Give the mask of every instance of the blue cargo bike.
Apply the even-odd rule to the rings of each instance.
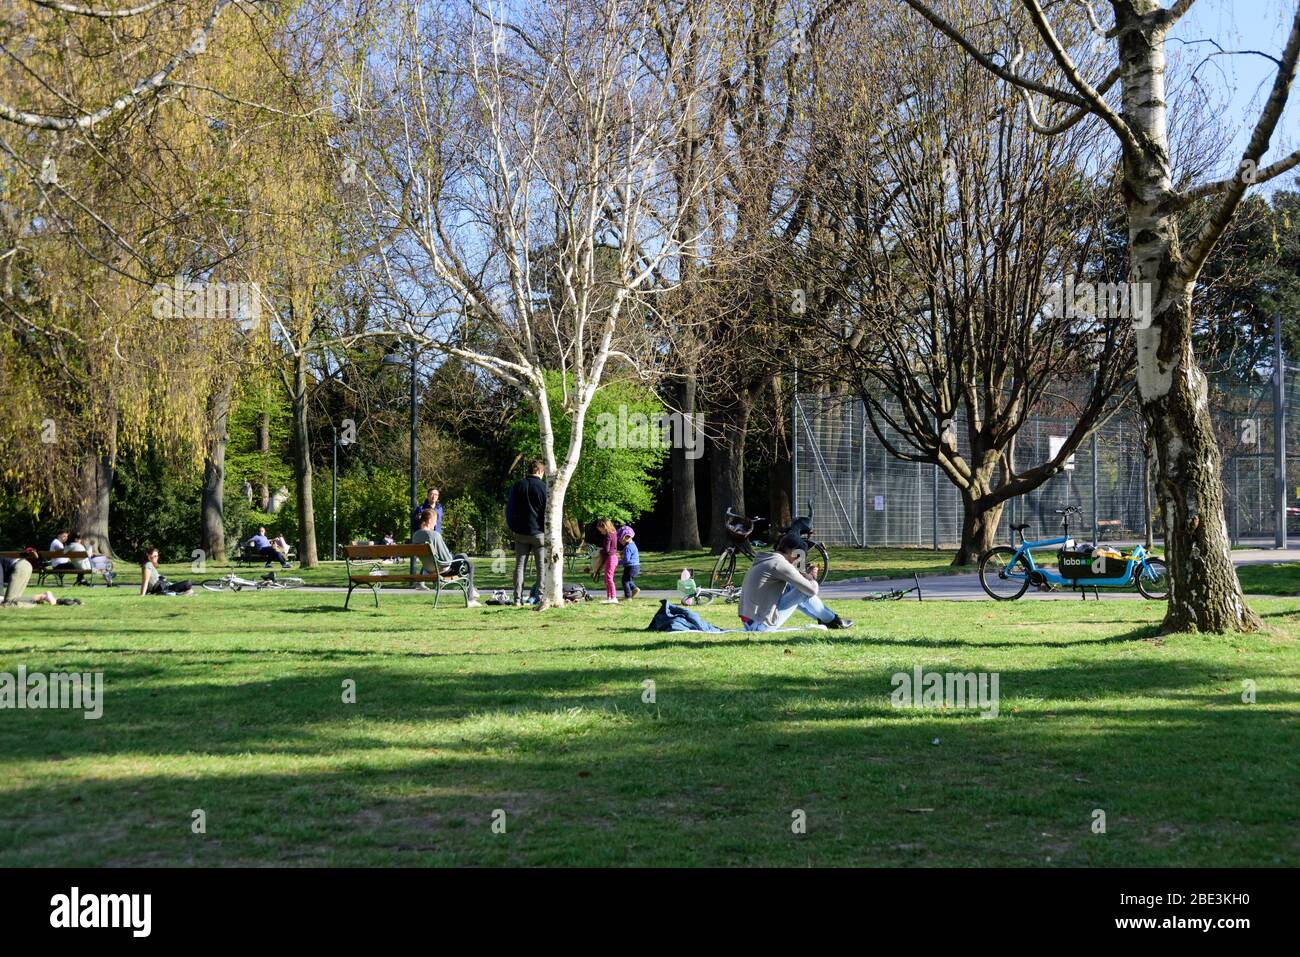
[[[1007,601],[1019,599],[1031,585],[1044,591],[1061,587],[1080,590],[1086,599],[1087,589],[1136,587],[1139,593],[1147,599],[1164,600],[1168,597],[1169,581],[1166,563],[1161,559],[1150,556],[1139,543],[1127,557],[1096,555],[1094,545],[1076,546],[1069,532],[1070,516],[1081,511],[1076,505],[1055,510],[1062,518],[1062,537],[1038,541],[1025,541],[1024,534],[1027,524],[1012,525],[1012,530],[1020,534],[1020,546],[996,546],[980,556],[979,579],[984,591],[995,600]],[[1033,550],[1059,546],[1057,569],[1035,565]]]

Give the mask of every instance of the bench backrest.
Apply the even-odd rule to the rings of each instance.
[[[44,561],[62,558],[72,561],[86,560],[90,557],[88,553],[82,550],[37,550],[38,557]],[[10,551],[0,551],[0,557],[7,558],[19,558],[23,552],[16,550]]]
[[[434,555],[432,542],[412,544],[378,545],[347,545],[342,548],[348,560],[379,560],[387,558],[419,558],[423,557],[433,559]]]

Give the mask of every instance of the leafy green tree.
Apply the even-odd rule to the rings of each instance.
[[[586,418],[580,459],[565,501],[567,533],[577,538],[578,527],[605,516],[617,522],[627,522],[654,507],[661,470],[669,449],[661,440],[662,432],[655,422],[667,410],[652,390],[627,381],[612,381],[600,387],[595,394]],[[519,457],[526,459],[541,457],[538,418],[523,411],[509,427],[512,444]],[[565,398],[559,373],[546,372],[546,384],[557,448],[568,447],[571,420],[562,410]]]

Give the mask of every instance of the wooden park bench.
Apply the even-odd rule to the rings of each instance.
[[[89,559],[89,554],[81,549],[68,549],[66,550],[38,550],[37,554],[41,564],[36,569],[38,587],[44,584],[47,578],[57,578],[59,586],[63,586],[63,576],[70,574],[76,575],[78,584],[85,578],[94,575],[92,570],[77,567],[76,562]],[[21,556],[21,550],[11,550],[9,551],[0,551],[0,557],[9,558],[17,558]],[[68,561],[52,564],[56,559],[65,559]]]
[[[235,566],[264,564],[269,560],[246,541],[237,544],[232,561]],[[292,562],[296,560],[294,550],[291,546],[285,556],[287,561]]]
[[[468,608],[470,598],[465,577],[451,566],[437,563],[432,543],[415,544],[371,545],[343,545],[348,578],[348,590],[345,609],[349,607],[351,594],[356,587],[365,586],[371,589],[377,608],[379,604],[379,586],[387,582],[425,583],[433,586],[434,594],[433,607],[437,608],[443,588],[460,589]],[[417,564],[418,572],[414,574],[407,572],[405,562],[398,566],[384,565],[385,561],[391,559],[413,559],[426,559],[429,565],[438,567],[438,572],[424,571],[424,564]]]

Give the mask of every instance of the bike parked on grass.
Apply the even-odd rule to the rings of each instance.
[[[734,584],[737,552],[744,555],[752,562],[756,559],[755,548],[768,547],[766,542],[750,539],[757,526],[767,520],[760,516],[748,517],[736,512],[729,505],[725,511],[725,524],[732,543],[719,554],[710,577],[710,589],[720,589]],[[825,545],[816,541],[812,524],[813,504],[810,500],[807,515],[796,517],[788,528],[773,530],[778,538],[788,532],[793,532],[801,536],[806,563],[815,564],[818,570],[816,580],[819,584],[824,581],[829,569],[829,556]]]
[[[237,592],[245,589],[260,590],[277,590],[297,588],[305,585],[305,579],[294,577],[279,577],[273,571],[256,580],[245,579],[231,573],[220,578],[205,580],[201,584],[205,590],[221,592],[228,590]]]
[[[1020,533],[1019,547],[997,546],[982,554],[979,566],[979,577],[982,588],[993,599],[1003,601],[1017,600],[1032,585],[1043,590],[1064,587],[1081,590],[1085,598],[1087,588],[1125,588],[1133,584],[1146,599],[1165,600],[1169,595],[1169,581],[1166,563],[1161,559],[1150,556],[1139,543],[1127,557],[1093,553],[1098,550],[1092,546],[1077,548],[1069,533],[1070,516],[1081,511],[1076,505],[1055,510],[1062,518],[1062,537],[1038,541],[1026,541],[1023,535],[1028,523],[1012,525],[1012,531]],[[1032,550],[1059,545],[1057,570],[1036,566]]]

